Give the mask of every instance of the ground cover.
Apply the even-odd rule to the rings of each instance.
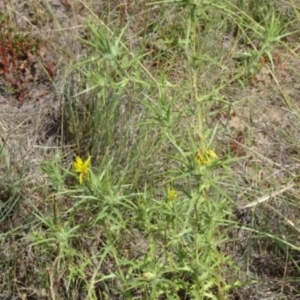
[[[296,299],[300,296],[299,276],[299,143],[300,139],[299,72],[299,40],[300,4],[295,1],[191,1],[97,1],[63,0],[21,1],[7,0],[0,3],[0,221],[0,299]]]

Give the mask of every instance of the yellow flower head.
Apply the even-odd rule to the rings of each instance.
[[[155,278],[157,276],[155,274],[150,272],[145,272],[147,273],[143,273],[142,277],[147,280],[151,280]]]
[[[168,199],[169,201],[173,201],[177,196],[177,195],[176,191],[172,188],[168,188]]]
[[[91,156],[90,156],[84,161],[78,156],[76,156],[75,160],[73,163],[73,167],[76,173],[79,173],[79,177],[78,178],[80,185],[82,185],[83,181],[89,178],[90,167],[91,163]]]
[[[196,158],[197,163],[201,166],[210,166],[214,161],[218,159],[218,157],[214,151],[212,150],[206,150],[200,149],[196,155],[195,160]]]

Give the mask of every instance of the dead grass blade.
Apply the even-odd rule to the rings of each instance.
[[[237,208],[241,210],[253,207],[266,201],[267,201],[272,198],[277,196],[290,189],[294,186],[294,183],[289,183],[289,184],[275,191],[274,191],[267,195],[265,195],[261,197],[256,200],[249,203],[245,205],[240,203],[241,204],[237,204]]]

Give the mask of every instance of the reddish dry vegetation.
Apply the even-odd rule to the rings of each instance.
[[[47,74],[49,79],[52,79],[55,74],[56,61],[48,62],[43,59],[43,50],[41,40],[31,36],[30,31],[26,33],[24,29],[19,28],[16,21],[5,14],[1,12],[0,17],[0,77],[5,90],[3,92],[7,94],[11,94],[18,101],[18,105],[22,106],[30,90],[30,84],[37,82],[40,79],[39,72],[37,72],[37,65],[40,64]]]

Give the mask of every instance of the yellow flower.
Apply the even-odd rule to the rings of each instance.
[[[91,163],[91,156],[87,156],[89,157],[84,161],[78,156],[76,156],[75,160],[73,163],[73,167],[76,173],[79,173],[79,177],[78,178],[80,185],[82,185],[83,181],[89,178],[90,167]]]
[[[142,277],[147,280],[151,280],[155,278],[157,276],[155,274],[150,272],[145,272],[147,273],[143,273]]]
[[[168,199],[169,201],[173,201],[177,196],[177,195],[176,191],[172,188],[168,188]]]
[[[206,150],[200,149],[196,155],[195,160],[196,158],[197,163],[201,166],[210,166],[214,161],[218,159],[217,155],[216,154],[213,150]]]

